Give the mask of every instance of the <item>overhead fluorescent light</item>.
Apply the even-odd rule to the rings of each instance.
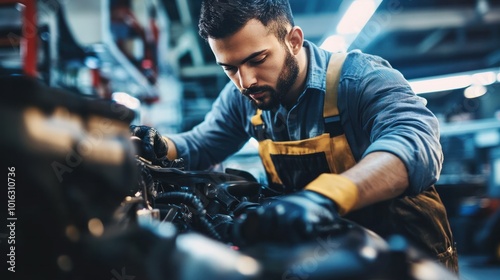
[[[479,85],[484,86],[492,84],[500,80],[498,78],[500,74],[497,69],[493,70],[488,70],[463,73],[458,73],[453,75],[449,75],[419,79],[409,81],[411,87],[416,94],[430,93],[457,89],[466,88],[472,85]],[[479,88],[474,91],[478,93]]]
[[[350,4],[343,14],[337,25],[335,33],[332,31],[328,37],[323,42],[320,46],[320,48],[333,52],[346,51],[350,45],[362,30],[373,15],[378,7],[382,2],[382,0],[347,0]]]
[[[483,85],[479,85],[475,84],[477,85],[472,85],[468,87],[464,90],[464,96],[469,99],[475,98],[479,97],[483,95],[487,92],[487,88]]]
[[[380,0],[357,0],[353,1],[342,17],[337,26],[336,30],[337,34],[345,35],[350,34],[356,34],[360,32],[374,13],[381,2]]]
[[[488,85],[490,85],[496,82],[496,73],[493,71],[488,71],[484,72],[481,72],[472,74],[472,76],[473,84],[477,84],[485,86]]]
[[[470,86],[472,80],[470,75],[457,75],[455,76],[444,77],[436,78],[430,78],[412,81],[410,81],[410,85],[415,93],[418,94],[442,91],[456,89],[464,88]]]

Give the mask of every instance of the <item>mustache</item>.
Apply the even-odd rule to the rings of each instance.
[[[272,87],[268,86],[254,86],[247,89],[244,89],[240,92],[244,95],[247,96],[254,93],[266,91],[274,91],[274,89]]]

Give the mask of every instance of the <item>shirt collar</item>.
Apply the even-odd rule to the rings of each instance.
[[[326,91],[326,71],[329,59],[331,54],[326,51],[321,49],[309,41],[305,40],[303,46],[305,47],[308,54],[308,71],[307,75],[305,88],[304,92],[310,89],[317,89],[322,91]]]

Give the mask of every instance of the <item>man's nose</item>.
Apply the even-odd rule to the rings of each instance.
[[[256,84],[257,84],[257,80],[254,72],[252,69],[245,67],[240,67],[239,72],[238,70],[239,76],[239,80],[241,88],[246,89],[247,89]]]

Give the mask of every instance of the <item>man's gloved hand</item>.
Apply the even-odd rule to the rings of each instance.
[[[141,126],[131,125],[130,129],[132,136],[138,137],[140,139],[140,143],[137,148],[138,155],[150,161],[156,165],[165,166],[168,161],[167,156],[168,149],[168,145],[166,141],[160,134],[156,129],[148,126]]]
[[[296,242],[313,239],[320,234],[332,229],[340,216],[337,211],[337,207],[333,201],[325,196],[313,191],[303,190],[296,193],[285,195],[271,199],[265,203],[260,207],[250,209],[237,220],[234,227],[235,240],[242,245],[248,245],[259,241],[280,242]]]

